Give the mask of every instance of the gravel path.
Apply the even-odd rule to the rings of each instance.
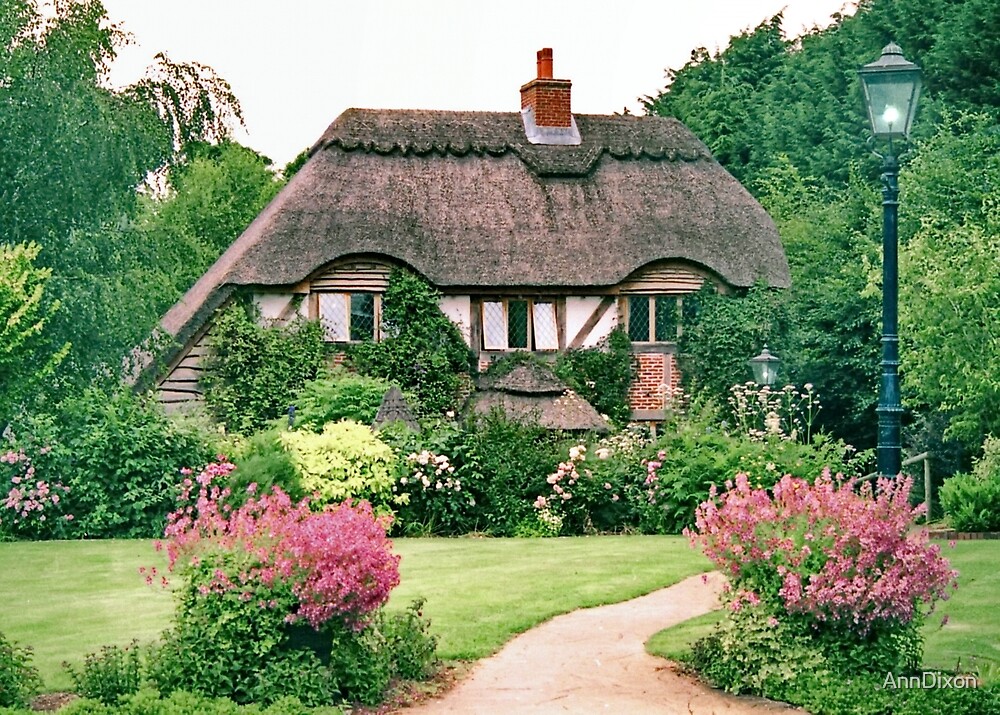
[[[780,704],[759,699],[737,698],[706,687],[685,676],[674,672],[665,661],[645,653],[644,642],[659,630],[715,609],[723,580],[717,573],[707,577],[697,576],[639,598],[618,604],[576,611],[555,618],[513,639],[497,654],[478,663],[464,680],[443,696],[400,711],[402,715],[438,715],[460,713],[464,715],[548,715],[557,713],[635,715],[657,714],[704,715],[756,715],[760,713],[804,713]]]

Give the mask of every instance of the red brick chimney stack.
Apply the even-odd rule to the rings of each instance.
[[[531,107],[534,114],[534,123],[539,127],[570,127],[572,123],[571,108],[571,80],[553,79],[552,48],[545,48],[537,52],[537,77],[520,88],[522,110]]]

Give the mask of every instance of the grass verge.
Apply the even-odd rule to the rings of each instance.
[[[710,568],[709,562],[689,547],[684,537],[636,536],[608,536],[552,539],[395,539],[395,551],[401,555],[401,584],[393,593],[389,608],[402,608],[417,596],[427,599],[425,610],[439,639],[439,655],[446,660],[477,659],[492,653],[513,636],[559,613],[633,598]],[[126,645],[134,639],[151,642],[169,623],[173,605],[169,590],[147,586],[138,572],[139,566],[165,567],[163,556],[154,552],[150,541],[0,543],[0,603],[0,629],[10,638],[35,649],[35,661],[49,690],[69,689],[71,682],[60,664],[64,661],[81,664],[85,655],[109,644]]]

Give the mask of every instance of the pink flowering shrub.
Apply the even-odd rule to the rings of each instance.
[[[696,509],[696,530],[685,531],[693,543],[700,543],[707,556],[729,576],[735,591],[746,595],[733,601],[734,608],[743,601],[768,600],[780,604],[787,613],[803,613],[820,622],[845,623],[864,632],[878,622],[910,623],[919,613],[920,606],[948,597],[949,589],[956,586],[956,574],[940,554],[938,545],[927,544],[926,533],[910,530],[922,507],[909,507],[910,478],[880,479],[875,491],[868,481],[856,492],[853,483],[837,481],[826,471],[812,484],[786,474],[770,490],[753,488],[745,474],[738,475],[719,499],[713,485],[709,498]]]
[[[37,539],[65,538],[74,515],[66,513],[66,496],[70,490],[59,481],[47,480],[37,473],[31,459],[23,450],[15,451],[10,450],[0,456],[0,540],[19,537]]]
[[[270,590],[289,591],[295,600],[285,618],[289,623],[304,619],[317,629],[334,617],[356,627],[387,601],[390,591],[399,583],[398,556],[393,555],[386,535],[387,521],[376,519],[368,502],[344,503],[317,513],[310,510],[308,498],[295,504],[279,487],[260,497],[251,496],[243,505],[233,510],[226,502],[230,491],[213,482],[226,479],[235,466],[225,460],[210,464],[192,480],[188,474],[182,484],[179,509],[169,515],[165,533],[169,567],[196,581],[200,595],[238,593],[242,600],[258,599],[262,607],[275,608],[275,598],[260,598]],[[237,568],[222,568],[220,561]]]
[[[909,507],[910,478],[880,479],[875,486],[834,478],[827,469],[813,484],[786,474],[771,489],[754,487],[745,473],[737,476],[720,496],[713,485],[709,498],[695,510],[696,528],[684,532],[730,579],[725,599],[730,611],[711,636],[697,642],[693,658],[695,666],[717,685],[739,692],[776,693],[807,673],[858,673],[918,668],[922,652],[919,628],[923,612],[957,586],[956,573],[923,532],[913,531],[914,519],[922,510]]]
[[[259,496],[251,484],[247,501],[235,507],[229,489],[223,486],[235,466],[222,458],[195,475],[187,471],[181,486],[178,508],[168,516],[164,542],[156,546],[166,549],[170,570],[181,577],[175,627],[167,632],[149,670],[152,681],[164,693],[180,689],[247,702],[269,702],[289,694],[315,705],[360,695],[329,660],[338,646],[358,655],[347,670],[365,668],[356,658],[368,658],[369,663],[389,663],[388,656],[363,645],[374,641],[369,629],[380,621],[379,610],[399,582],[398,557],[392,553],[385,520],[376,518],[368,502],[345,502],[314,513],[307,499],[294,503],[279,487]],[[159,575],[149,570],[146,581],[152,583]],[[374,698],[382,689],[375,688],[365,692]]]

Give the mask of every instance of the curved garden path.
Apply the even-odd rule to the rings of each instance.
[[[555,618],[515,638],[494,656],[477,663],[466,678],[443,696],[400,711],[401,715],[481,714],[486,715],[547,715],[556,713],[634,715],[660,714],[701,715],[756,715],[760,713],[803,713],[787,706],[759,699],[738,698],[709,688],[673,670],[666,662],[645,652],[643,643],[659,630],[715,609],[723,580],[719,574],[709,574],[707,580],[699,575],[639,598],[617,604],[572,612]]]

